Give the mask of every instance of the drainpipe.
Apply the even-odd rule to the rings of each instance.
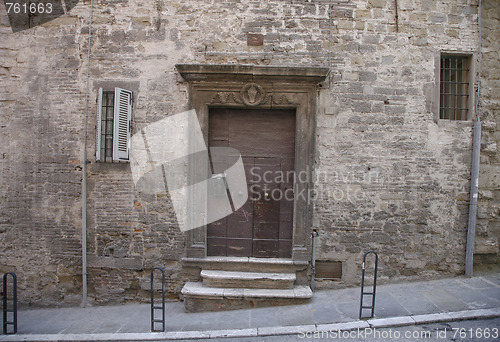
[[[475,111],[477,120],[474,123],[473,134],[471,181],[469,213],[466,250],[465,269],[465,274],[468,278],[473,276],[473,259],[475,240],[476,220],[477,214],[478,192],[480,157],[481,127],[481,123],[479,114],[481,69],[482,49],[482,30],[481,11],[482,1],[479,0],[478,7],[479,44],[478,59],[478,67],[477,92],[475,106]]]
[[[316,260],[316,242],[318,235],[318,233],[316,229],[314,229],[312,233],[312,258],[311,265],[312,263],[312,268],[311,272],[312,272],[311,284],[311,288],[314,292],[315,283],[316,269],[316,264],[315,266]]]
[[[88,116],[89,94],[90,57],[91,47],[92,26],[93,6],[93,1],[91,0],[90,5],[89,31],[88,44],[87,68],[86,83],[86,97],[85,108],[84,131],[84,140],[82,164],[82,243],[82,296],[81,307],[86,307],[88,304],[87,291],[87,165],[89,162],[87,158],[87,150]]]
[[[394,0],[395,12],[395,18],[396,32],[399,32],[398,15],[398,4],[397,0]]]
[[[470,200],[469,213],[467,237],[465,271],[466,277],[472,277],[473,273],[473,261],[474,245],[476,225],[477,206],[478,198],[478,187],[479,175],[480,153],[481,129],[481,121],[474,121],[473,136],[472,167],[471,174],[471,181]]]

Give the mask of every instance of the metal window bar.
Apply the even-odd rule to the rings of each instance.
[[[378,263],[378,254],[373,251],[369,251],[364,254],[363,258],[362,269],[361,290],[361,294],[359,315],[359,319],[365,319],[374,317],[375,302],[376,288],[377,277]],[[375,258],[374,269],[374,277],[373,281],[372,292],[365,292],[365,271],[366,259],[369,254],[374,254]],[[364,305],[364,296],[371,296],[371,305]],[[370,316],[363,317],[363,311],[368,309],[370,310]]]
[[[3,334],[17,334],[17,278],[15,272],[9,272],[4,274],[3,279]],[[12,281],[12,295],[10,299],[11,305],[9,305],[8,281],[10,274]],[[11,329],[8,328],[11,327]]]
[[[164,270],[160,267],[156,267],[151,270],[151,312],[151,332],[165,332],[165,274]],[[159,270],[162,276],[161,297],[162,295],[161,302],[161,307],[155,303],[154,292],[154,276],[155,270]],[[158,311],[161,310],[161,319],[157,319],[154,313]],[[161,329],[156,329],[156,324],[161,324]]]
[[[468,56],[441,56],[440,75],[440,119],[455,120],[467,120],[469,110],[468,106],[469,98],[469,69],[467,66]]]
[[[101,126],[101,157],[102,161],[107,162],[112,162],[113,158],[113,131],[114,109],[114,91],[107,91],[103,93],[102,109]]]

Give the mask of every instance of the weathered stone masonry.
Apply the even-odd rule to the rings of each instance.
[[[330,78],[318,87],[314,183],[317,196],[313,213],[313,227],[319,231],[317,259],[342,262],[342,278],[338,281],[318,281],[320,287],[357,285],[362,253],[372,248],[380,253],[380,275],[383,281],[435,277],[464,273],[470,175],[472,122],[437,120],[436,105],[436,70],[441,52],[473,53],[473,64],[477,67],[479,39],[478,0],[398,0],[398,27],[395,23],[394,0],[314,0],[110,1],[98,0],[94,2],[90,61],[87,57],[90,3],[82,0],[68,15],[31,29],[15,33],[11,32],[5,10],[0,4],[0,104],[0,272],[15,271],[19,278],[21,302],[29,305],[75,305],[81,301],[81,167],[84,139],[86,71],[90,62],[90,80],[88,131],[88,226],[89,296],[93,303],[115,303],[147,299],[149,269],[159,264],[166,268],[169,295],[175,299],[188,276],[183,273],[181,259],[185,254],[186,235],[179,230],[168,194],[153,196],[135,191],[128,163],[99,163],[94,160],[97,88],[111,89],[120,87],[134,91],[133,133],[169,115],[190,109],[188,86],[174,67],[180,63],[330,67]],[[499,6],[495,0],[484,0],[483,5],[483,34],[481,118],[483,123],[480,188],[476,252],[478,261],[484,265],[498,264],[499,248],[498,95],[498,46]],[[247,33],[264,35],[263,46],[247,46]]]
[[[482,13],[482,57],[481,80],[481,116],[484,121],[481,148],[480,185],[477,232],[475,252],[475,263],[488,267],[499,264],[500,201],[499,192],[500,187],[499,156],[498,148],[500,136],[498,132],[499,123],[500,95],[499,91],[500,87],[499,55],[500,41],[498,30],[500,26],[500,9],[496,1],[483,1]]]

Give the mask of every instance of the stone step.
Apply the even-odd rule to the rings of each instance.
[[[181,292],[184,298],[186,310],[191,312],[214,311],[240,309],[258,307],[300,304],[308,302],[312,297],[312,292],[309,286],[295,286],[290,289],[260,289],[238,288],[229,288],[209,287],[200,282],[187,282]]]
[[[294,273],[298,271],[306,270],[309,264],[308,261],[300,261],[282,258],[266,258],[244,257],[208,257],[204,258],[183,258],[183,265],[189,267],[198,267],[204,270],[240,271],[249,272],[261,272],[261,271],[277,273]]]
[[[241,288],[264,289],[292,289],[296,278],[295,273],[275,273],[253,272],[223,271],[215,270],[201,270],[201,276],[203,280],[203,284],[209,287],[224,288]]]

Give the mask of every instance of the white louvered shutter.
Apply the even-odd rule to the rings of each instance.
[[[129,161],[130,137],[131,134],[130,129],[132,105],[132,92],[130,91],[119,88],[115,88],[114,109],[114,121],[113,144],[113,161]]]
[[[101,158],[100,154],[101,150],[101,143],[102,121],[102,109],[103,93],[103,89],[99,88],[97,100],[97,114],[96,135],[96,161],[99,161]]]

